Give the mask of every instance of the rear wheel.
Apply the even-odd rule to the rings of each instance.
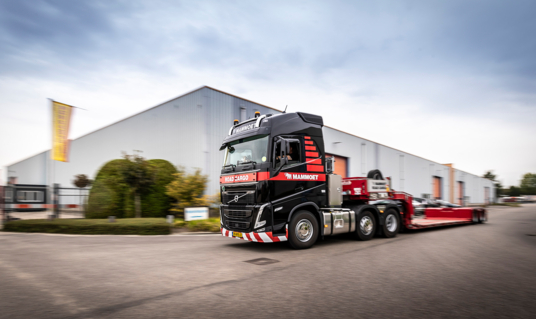
[[[356,220],[356,231],[357,239],[364,241],[369,240],[373,237],[376,231],[376,222],[373,215],[370,211],[362,211]]]
[[[400,229],[400,223],[399,214],[397,210],[390,208],[392,209],[388,209],[385,213],[385,217],[384,222],[382,229],[384,237],[389,238],[395,237],[398,233]]]
[[[291,220],[289,227],[289,235],[288,242],[292,248],[297,249],[306,249],[311,247],[316,241],[318,237],[319,232],[319,228],[318,223],[314,215],[307,211],[299,211],[294,214]]]

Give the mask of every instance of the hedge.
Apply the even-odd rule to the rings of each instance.
[[[48,220],[24,220],[10,221],[4,224],[4,231],[12,232],[49,233],[78,234],[101,234],[124,235],[167,235],[171,233],[171,228],[164,218],[134,218],[130,219],[117,219],[112,224],[106,219],[58,219],[50,221]]]
[[[174,226],[178,228],[185,227],[192,231],[203,231],[216,232],[220,232],[220,228],[221,226],[219,218],[210,218],[206,220],[196,220],[187,222],[182,219],[176,220]]]

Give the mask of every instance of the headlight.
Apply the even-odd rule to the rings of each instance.
[[[266,220],[264,220],[260,221],[260,219],[264,209],[268,204],[265,204],[261,206],[258,212],[255,225],[254,228],[256,228],[264,226],[266,224]]]

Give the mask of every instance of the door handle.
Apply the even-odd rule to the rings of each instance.
[[[303,187],[298,187],[294,189],[296,190],[294,191],[299,192],[301,191],[305,188]]]

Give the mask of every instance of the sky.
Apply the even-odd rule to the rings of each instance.
[[[278,109],[288,106],[288,112],[302,111],[322,115],[326,125],[440,163],[453,163],[456,168],[478,175],[492,169],[504,186],[517,185],[523,174],[536,171],[536,1],[432,1],[201,1],[78,1],[0,0],[0,166],[5,177],[5,166],[51,148],[51,112],[49,98],[79,107],[74,113],[70,137],[75,138],[137,113],[199,87],[205,85]]]

